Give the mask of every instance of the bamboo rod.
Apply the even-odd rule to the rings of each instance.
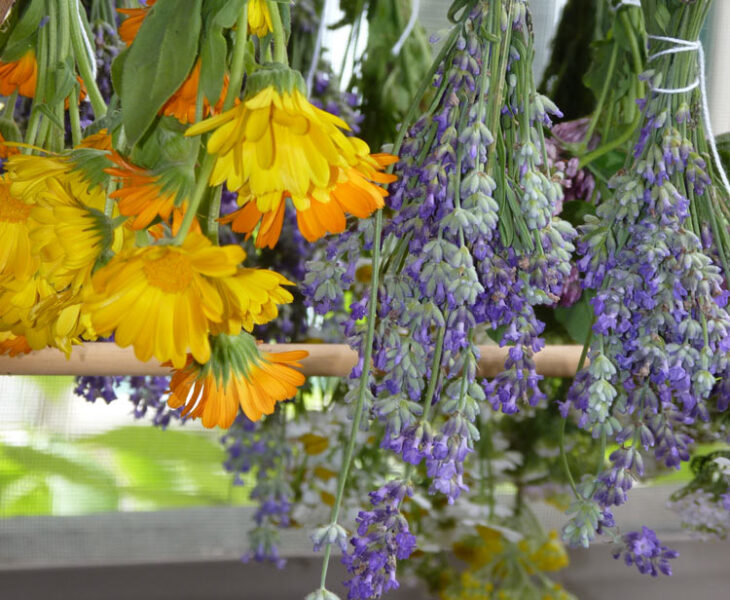
[[[46,349],[23,356],[16,357],[0,356],[0,375],[169,375],[170,369],[155,362],[142,362],[136,358],[131,347],[121,348],[112,343],[88,343],[74,348],[71,357],[67,359],[63,353],[55,349]],[[269,345],[263,344],[261,350],[274,352],[304,349],[310,354],[302,363],[304,375],[347,377],[356,362],[356,353],[345,344],[287,344]],[[537,371],[544,376],[569,377],[575,375],[581,351],[581,346],[555,345],[546,347],[535,356]],[[508,349],[490,345],[480,347],[479,376],[493,377],[503,370]]]

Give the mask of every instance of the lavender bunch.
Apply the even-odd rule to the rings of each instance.
[[[395,173],[401,176],[391,188],[392,221],[385,228],[385,263],[380,291],[374,365],[382,374],[374,384],[373,416],[387,423],[383,445],[399,453],[405,461],[416,465],[425,459],[434,490],[443,491],[452,502],[463,489],[463,461],[480,435],[473,425],[481,400],[488,399],[493,407],[514,414],[521,402],[535,406],[542,398],[532,356],[544,345],[539,336],[544,326],[535,317],[534,306],[556,302],[570,270],[569,260],[574,232],[568,223],[552,216],[563,192],[549,172],[542,127],[549,122],[548,112],[558,113],[551,101],[535,93],[531,72],[532,49],[525,3],[474,2],[467,8],[459,34],[436,74],[437,99],[432,114],[424,115],[408,130]],[[482,326],[504,330],[499,343],[511,346],[504,371],[481,391],[476,381],[478,353],[473,339],[476,328]],[[431,423],[425,416],[433,403],[439,408]],[[514,149],[514,157],[507,159],[506,148]]]
[[[582,228],[579,246],[586,287],[592,293],[595,318],[588,353],[591,364],[578,373],[562,409],[565,416],[572,405],[580,413],[579,424],[601,439],[613,438],[620,447],[610,455],[610,467],[602,469],[576,501],[576,513],[624,504],[635,477],[644,474],[644,454],[649,453],[668,467],[679,468],[680,463],[689,459],[693,424],[708,420],[710,402],[719,396],[719,405],[727,407],[723,385],[715,382],[727,380],[730,320],[727,308],[727,220],[720,206],[727,201],[719,191],[717,173],[709,154],[702,123],[700,89],[691,85],[699,71],[697,52],[677,52],[674,44],[654,38],[651,45],[650,70],[641,77],[648,83],[649,95],[641,104],[642,120],[630,162],[609,182],[612,191]],[[697,39],[712,1],[657,0],[642,3],[649,34],[692,41]],[[595,536],[595,520],[578,523],[583,542]],[[638,560],[636,552],[626,555],[644,572],[657,573],[654,568]],[[659,15],[672,15],[660,24]]]
[[[351,345],[360,351],[361,361],[353,375],[367,377],[367,390],[355,387],[348,398],[365,399],[369,418],[386,428],[380,445],[398,454],[408,466],[400,481],[410,481],[419,466],[424,465],[431,493],[442,492],[450,504],[468,488],[464,480],[464,463],[481,435],[475,423],[485,400],[506,413],[518,412],[520,403],[533,406],[543,398],[532,355],[542,347],[542,323],[535,317],[535,305],[556,303],[571,269],[569,260],[575,233],[570,225],[553,215],[562,197],[560,182],[550,176],[543,129],[558,110],[548,99],[536,93],[532,75],[532,42],[526,2],[476,1],[456,3],[449,15],[463,11],[437,59],[433,82],[436,92],[429,110],[406,131],[395,172],[400,178],[390,189],[391,219],[385,227],[381,250],[384,258],[376,299],[366,295],[353,304],[345,330]],[[309,293],[324,309],[342,301],[343,291],[355,270],[352,260],[357,243],[374,246],[372,231],[365,222],[358,231],[332,246],[331,259],[311,282]],[[378,578],[384,556],[388,565],[397,560],[397,547],[387,543],[387,536],[372,537],[369,527],[350,540],[354,549],[342,559],[352,567],[350,598],[379,597],[378,589],[368,596],[358,582]],[[483,387],[477,382],[476,328],[501,330],[500,344],[511,346],[505,372]],[[374,372],[366,371],[365,330],[359,322],[371,302],[378,301],[372,357]]]
[[[252,472],[256,472],[256,484],[251,493],[251,498],[259,504],[253,518],[256,525],[249,533],[250,550],[241,558],[246,562],[252,559],[258,562],[271,562],[281,569],[286,562],[279,554],[279,529],[289,527],[292,497],[288,468],[290,459],[290,453],[285,436],[284,419],[269,419],[254,423],[240,412],[232,426],[221,439],[228,457],[223,466],[226,470],[234,475],[234,485],[243,485],[242,475]]]

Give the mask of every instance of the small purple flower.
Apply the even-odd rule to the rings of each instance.
[[[621,545],[614,550],[613,555],[616,560],[623,555],[625,563],[630,566],[634,563],[641,574],[649,574],[654,578],[660,573],[670,576],[672,572],[669,560],[677,558],[679,553],[662,544],[658,539],[654,531],[643,525],[641,532],[629,532],[622,537]]]
[[[410,531],[407,521],[400,511],[401,505],[405,497],[409,497],[413,494],[412,484],[395,479],[369,495],[373,508],[367,511],[360,511],[356,520],[358,525],[357,534],[350,539],[352,549],[343,555],[342,560],[351,576],[344,584],[349,589],[348,600],[368,600],[381,597],[384,592],[400,587],[396,577],[397,561],[407,559],[416,548],[416,539]]]

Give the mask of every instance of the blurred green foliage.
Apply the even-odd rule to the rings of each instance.
[[[232,478],[223,469],[224,452],[216,437],[200,432],[180,430],[163,431],[149,426],[123,426],[97,435],[71,440],[30,431],[20,431],[0,442],[0,517],[40,515],[77,515],[120,510],[155,510],[199,506],[246,505],[250,487],[232,487]]]

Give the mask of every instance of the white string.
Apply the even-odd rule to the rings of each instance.
[[[641,4],[640,0],[622,0],[620,3],[615,6],[615,10],[619,10],[621,8],[625,6],[630,6],[637,7],[641,8]]]
[[[82,17],[80,2],[75,0],[76,17],[78,21],[78,25],[81,32],[84,45],[88,58],[94,80],[97,76],[97,65],[95,53],[88,35],[86,27],[86,21],[85,17]]]
[[[323,41],[324,33],[326,26],[326,19],[329,13],[329,11],[331,0],[325,0],[320,15],[320,20],[315,41],[314,49],[306,79],[306,86],[308,95],[311,95],[314,78],[318,67]]]
[[[420,0],[412,0],[412,10],[408,21],[400,37],[391,50],[391,53],[394,57],[399,55],[407,39],[413,30],[416,24],[420,7]]]
[[[684,88],[665,89],[661,88],[651,88],[655,93],[677,94],[691,91],[699,87],[701,97],[703,126],[707,137],[713,159],[726,192],[730,197],[730,181],[723,167],[712,128],[706,81],[705,60],[705,53],[701,41],[690,41],[670,37],[649,35],[648,39],[672,43],[674,47],[661,51],[649,56],[647,60],[652,61],[661,56],[683,52],[694,51],[698,52],[698,64],[699,76],[695,82]]]

